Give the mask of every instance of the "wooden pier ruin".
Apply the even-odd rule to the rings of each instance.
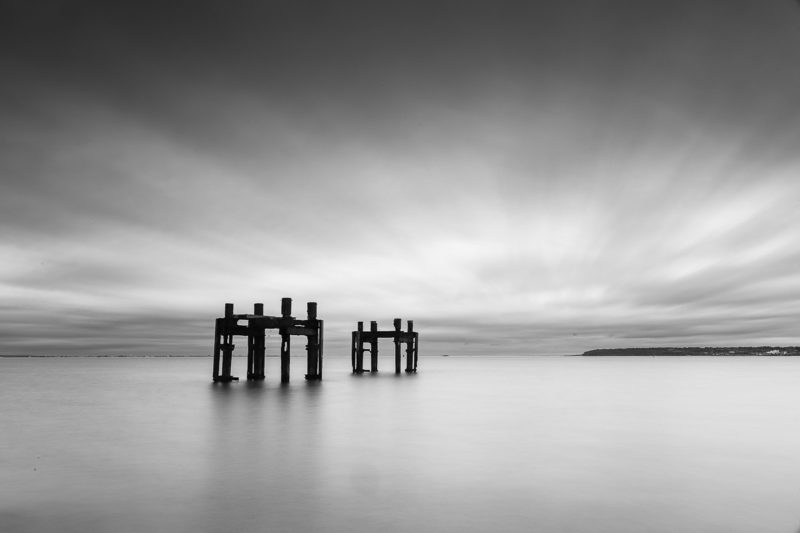
[[[213,382],[226,382],[235,381],[240,378],[231,375],[232,360],[234,348],[233,339],[235,335],[247,337],[247,380],[265,380],[265,338],[267,329],[277,329],[281,337],[280,355],[281,361],[281,383],[288,383],[290,375],[290,339],[293,334],[307,337],[307,372],[305,376],[306,380],[322,380],[323,342],[323,321],[317,318],[317,302],[307,302],[307,319],[299,319],[291,316],[292,298],[283,298],[281,302],[281,316],[264,316],[262,303],[255,303],[253,314],[234,314],[234,307],[232,303],[225,303],[225,317],[216,318],[213,355]],[[246,324],[238,324],[246,320]]]
[[[370,330],[364,330],[364,322],[358,321],[357,330],[352,332],[351,349],[351,360],[353,373],[359,374],[364,373],[364,352],[370,352],[370,372],[378,372],[378,338],[393,338],[395,349],[395,373],[399,374],[401,370],[401,344],[406,344],[406,366],[405,373],[416,372],[418,355],[418,333],[413,330],[413,320],[407,321],[407,331],[401,331],[402,319],[396,318],[393,322],[394,330],[379,331],[375,320],[370,323]],[[368,349],[364,345],[369,345]]]

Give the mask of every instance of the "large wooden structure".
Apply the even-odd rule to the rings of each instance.
[[[406,372],[416,372],[418,355],[418,333],[413,330],[413,321],[409,320],[407,324],[407,331],[401,331],[402,320],[398,318],[393,320],[394,330],[378,331],[376,321],[370,322],[370,330],[364,330],[364,322],[358,321],[357,330],[352,332],[351,347],[351,360],[353,372],[359,374],[364,373],[364,352],[370,352],[370,372],[378,372],[378,338],[392,338],[395,346],[395,373],[399,374],[401,370],[401,344],[406,344]],[[367,343],[370,348],[364,348]]]
[[[281,361],[281,383],[289,383],[290,371],[290,339],[293,334],[307,337],[307,372],[305,376],[306,380],[322,380],[323,340],[323,321],[317,318],[317,305],[314,301],[307,304],[307,319],[298,319],[291,316],[292,298],[283,298],[281,304],[281,316],[263,316],[263,303],[255,303],[253,314],[234,314],[233,304],[225,303],[225,316],[216,319],[213,358],[213,382],[228,382],[240,379],[231,375],[232,360],[234,347],[233,338],[236,335],[247,337],[247,380],[265,380],[265,338],[267,329],[277,329],[281,337],[280,357]],[[238,324],[246,320],[246,324]]]

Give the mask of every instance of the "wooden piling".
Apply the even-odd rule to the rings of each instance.
[[[414,344],[413,340],[414,336],[413,325],[413,320],[408,320],[407,325],[408,323],[408,339],[406,343],[406,372],[410,372],[414,371],[413,360],[414,362]]]
[[[363,355],[364,351],[363,344],[363,321],[359,321],[357,325],[356,344],[356,372],[361,374],[364,370],[363,363]]]
[[[419,336],[418,332],[415,332],[414,335],[414,351],[413,349],[414,356],[413,371],[415,372],[417,371],[418,353],[418,344]]]
[[[319,355],[318,351],[319,339],[318,340],[319,332],[317,317],[317,306],[316,302],[307,302],[307,328],[313,330],[313,334],[307,335],[307,372],[305,377],[308,381],[318,379],[318,363]]]
[[[324,330],[324,320],[318,320],[319,329],[318,338],[318,375],[317,379],[322,381],[323,369],[323,364]]]
[[[250,321],[248,324],[247,347],[247,380],[252,380],[255,374],[254,369],[255,362],[254,361],[254,340],[256,333],[254,325]]]
[[[395,367],[395,373],[398,374],[401,372],[401,350],[400,346],[401,326],[402,320],[399,318],[395,318],[393,321],[394,329]]]
[[[377,321],[370,321],[370,353],[371,357],[370,358],[371,372],[378,372],[378,332]]]
[[[291,298],[282,298],[281,307],[281,312],[284,323],[280,329],[281,339],[281,383],[287,383],[290,381],[290,337],[289,328],[291,324],[291,312],[292,302]]]
[[[215,325],[213,349],[213,381],[215,382],[219,381],[220,375],[220,346],[221,324],[221,319],[217,318],[215,321]]]
[[[221,379],[225,381],[230,381],[234,378],[231,374],[233,345],[233,336],[232,332],[233,326],[233,303],[225,303],[225,313],[223,321],[222,367]]]
[[[251,379],[256,380],[261,380],[265,379],[265,330],[259,318],[251,321],[252,325],[251,334],[253,338],[253,370]],[[254,316],[258,317],[262,317],[264,307],[263,303],[254,303]]]
[[[357,332],[353,331],[350,335],[350,365],[353,369],[354,375],[356,371],[356,338]]]

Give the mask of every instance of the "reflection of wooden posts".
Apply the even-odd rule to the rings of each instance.
[[[282,298],[281,317],[263,316],[263,303],[254,304],[254,312],[251,316],[246,314],[234,315],[233,304],[225,304],[225,316],[215,320],[214,358],[213,379],[216,383],[237,380],[231,373],[233,350],[233,335],[247,336],[247,380],[263,380],[265,376],[265,329],[277,329],[281,337],[281,380],[284,384],[289,381],[290,360],[290,335],[303,335],[307,337],[307,367],[306,380],[322,380],[323,339],[323,321],[317,318],[317,303],[308,302],[306,320],[298,320],[291,316],[291,298]],[[247,325],[238,325],[238,320],[247,320]]]
[[[393,319],[394,330],[379,331],[375,321],[370,322],[370,331],[364,331],[362,322],[358,321],[357,328],[351,335],[351,362],[354,373],[364,373],[363,358],[365,350],[364,345],[368,342],[370,346],[370,352],[371,372],[378,372],[378,339],[383,338],[392,338],[395,346],[395,373],[401,373],[401,344],[406,343],[406,372],[416,372],[417,366],[417,353],[418,333],[413,330],[413,321],[408,321],[407,331],[402,331],[401,327],[402,323],[401,319]]]

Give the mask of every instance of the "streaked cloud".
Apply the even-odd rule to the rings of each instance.
[[[428,353],[569,353],[605,346],[798,343],[800,162],[795,151],[800,141],[800,15],[794,5],[741,2],[618,2],[607,8],[540,3],[525,8],[506,2],[490,10],[482,3],[383,6],[347,2],[338,8],[276,3],[223,10],[209,2],[190,6],[188,14],[149,3],[114,8],[91,2],[8,7],[2,59],[11,81],[0,90],[0,254],[0,353],[208,354],[211,325],[227,300],[247,309],[258,300],[277,315],[280,296],[293,296],[300,314],[306,300],[318,301],[329,332],[329,354],[344,353],[355,320],[415,318]]]

